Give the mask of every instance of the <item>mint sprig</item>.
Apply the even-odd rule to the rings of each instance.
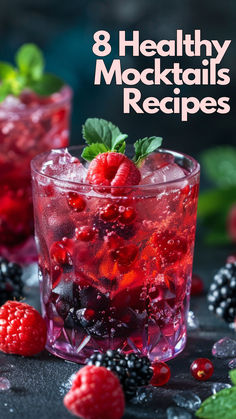
[[[231,419],[236,418],[236,370],[232,370],[230,373],[230,377],[232,382],[234,386],[230,388],[223,389],[216,394],[211,396],[205,400],[195,414],[198,417],[204,419]]]
[[[110,122],[103,119],[95,118],[88,118],[82,128],[82,134],[88,146],[83,149],[82,156],[85,160],[90,161],[101,153],[110,151],[117,152],[124,154],[126,149],[126,144],[125,140],[128,138],[128,134],[122,134],[119,128]],[[162,138],[158,137],[146,137],[135,142],[134,146],[135,150],[135,155],[133,159],[136,164],[139,165],[143,158],[157,149],[162,144]]]
[[[64,83],[60,78],[52,74],[44,73],[45,62],[42,51],[34,44],[30,43],[31,44],[25,44],[19,48],[15,57],[16,67],[15,67],[8,63],[0,62],[0,103],[10,94],[15,96],[19,96],[23,90],[27,88],[32,90],[38,94],[44,96],[50,95],[58,91],[63,87]]]
[[[135,151],[134,162],[138,165],[139,165],[141,161],[151,153],[155,151],[157,148],[161,146],[162,142],[162,138],[160,137],[152,136],[154,137],[146,137],[142,139],[137,140],[134,145]]]

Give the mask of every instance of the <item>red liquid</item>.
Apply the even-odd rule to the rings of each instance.
[[[68,137],[71,90],[66,87],[62,91],[47,98],[41,98],[30,92],[21,94],[20,100],[13,99],[12,103],[7,106],[3,103],[0,107],[0,218],[0,254],[11,260],[26,263],[36,259],[36,252],[33,237],[33,216],[31,187],[30,164],[31,159],[39,153],[54,148],[65,147],[68,143]]]
[[[54,167],[43,169],[45,174],[52,174],[59,164],[60,155],[52,155],[37,158],[33,164],[34,204],[35,208],[35,224],[39,255],[41,294],[43,314],[48,324],[48,339],[47,348],[56,355],[82,363],[94,350],[121,349],[125,352],[135,351],[147,355],[152,359],[170,359],[183,349],[186,339],[186,322],[190,292],[197,203],[199,175],[199,170],[195,165],[194,174],[186,176],[187,171],[182,172],[185,178],[169,183],[147,187],[140,185],[136,188],[128,187],[126,195],[119,197],[80,184],[69,184],[62,179],[68,176],[63,170],[56,176],[63,180],[57,181],[35,173],[35,168],[41,168],[42,159],[55,160]],[[65,170],[73,172],[73,166],[68,163]],[[79,162],[74,161],[74,169],[79,171]],[[174,164],[173,170],[178,170]]]

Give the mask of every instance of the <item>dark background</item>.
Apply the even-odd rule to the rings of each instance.
[[[130,141],[149,135],[159,135],[164,137],[164,146],[170,148],[199,156],[199,152],[205,148],[218,144],[236,144],[235,135],[235,110],[234,105],[236,80],[234,67],[235,55],[235,37],[236,5],[235,0],[220,1],[202,0],[195,1],[183,0],[176,1],[160,0],[106,0],[102,1],[70,0],[0,0],[0,59],[11,61],[17,48],[24,42],[35,42],[42,48],[46,56],[47,70],[60,75],[74,89],[74,106],[72,122],[72,143],[81,143],[81,125],[87,117],[97,116],[110,120],[119,125],[122,132],[128,132]],[[203,39],[218,39],[221,43],[226,39],[231,39],[232,42],[221,64],[222,67],[230,68],[231,83],[227,86],[181,86],[181,96],[195,96],[201,98],[208,96],[216,98],[223,96],[230,96],[231,112],[224,115],[217,114],[207,115],[200,112],[189,116],[189,122],[182,122],[179,115],[166,115],[161,112],[152,115],[132,113],[124,116],[122,108],[123,86],[93,85],[95,62],[96,57],[92,54],[93,36],[94,32],[101,29],[108,30],[111,35],[112,52],[109,57],[108,62],[117,57],[118,39],[118,30],[126,30],[131,34],[133,30],[139,30],[141,40],[152,39],[157,42],[162,39],[175,39],[177,29],[183,29],[184,32],[193,34],[194,29],[201,29]],[[148,96],[164,97],[172,94],[174,86],[140,86],[144,99]],[[122,58],[123,68],[134,67],[140,69],[152,66],[152,58],[127,56]],[[200,67],[202,58],[194,58],[183,57],[181,64],[185,67]],[[163,66],[168,67],[180,58],[167,58],[162,60]]]

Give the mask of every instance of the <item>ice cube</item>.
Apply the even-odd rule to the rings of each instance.
[[[213,383],[212,386],[212,393],[215,394],[222,390],[223,389],[227,388],[231,388],[231,385],[227,383],[223,383],[217,382],[219,383]]]
[[[178,407],[171,407],[166,410],[167,415],[167,419],[191,419],[192,417],[192,415],[190,413],[183,409]]]
[[[173,163],[165,166],[159,169],[154,171],[143,179],[141,181],[142,184],[156,184],[165,183],[170,181],[174,181],[179,179],[183,179],[183,182],[181,182],[181,188],[183,188],[187,182],[182,178],[185,178],[185,173],[177,164]]]
[[[196,411],[200,406],[201,405],[201,401],[200,397],[196,394],[190,391],[184,391],[186,392],[179,393],[175,395],[174,395],[173,399],[177,405],[177,406],[188,409],[192,411]]]
[[[189,311],[188,314],[187,322],[188,330],[194,330],[199,329],[199,320],[195,315],[193,311]]]
[[[213,356],[217,357],[218,358],[231,358],[236,357],[236,341],[230,338],[226,337],[224,337],[218,341],[213,345],[212,352]]]
[[[52,150],[49,154],[46,161],[42,165],[41,172],[49,176],[53,176],[58,178],[58,179],[76,182],[77,183],[82,183],[85,181],[87,174],[87,169],[83,165],[77,158],[72,156],[67,149],[65,150]]]
[[[132,397],[132,404],[143,405],[147,405],[152,401],[154,392],[156,390],[151,386],[147,386],[149,387],[141,387],[137,389],[136,395],[133,399]]]
[[[11,387],[10,381],[5,377],[0,377],[0,391],[5,391],[10,389]]]
[[[228,364],[228,367],[231,369],[236,369],[236,358],[235,358],[231,360],[230,360]]]
[[[150,175],[156,170],[169,164],[170,163],[174,163],[174,157],[172,154],[168,153],[153,153],[146,157],[141,166],[140,169],[141,174],[142,178],[143,178]]]

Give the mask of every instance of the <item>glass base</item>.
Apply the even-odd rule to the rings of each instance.
[[[85,364],[87,359],[92,355],[94,351],[103,352],[110,348],[108,344],[102,351],[97,345],[94,345],[93,339],[88,335],[86,335],[82,338],[79,346],[73,346],[59,340],[49,342],[49,338],[45,348],[51,353],[56,356],[76,363]],[[174,358],[184,350],[186,343],[187,337],[186,330],[182,330],[183,332],[179,338],[175,346],[171,345],[164,347],[162,343],[156,345],[151,352],[144,350],[138,350],[132,349],[128,343],[129,339],[128,338],[125,347],[119,349],[121,349],[123,353],[137,353],[141,355],[147,355],[152,362],[158,360],[163,361],[167,361]],[[71,340],[75,340],[75,334],[73,337],[73,330],[72,332]]]

